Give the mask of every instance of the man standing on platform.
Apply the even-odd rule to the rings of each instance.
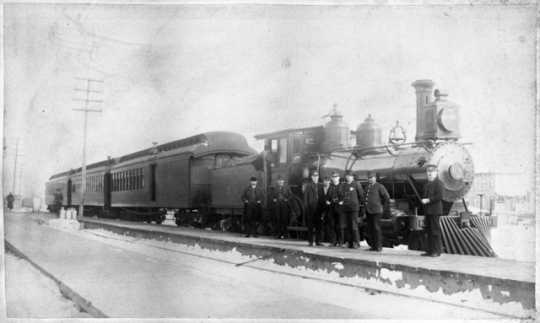
[[[333,172],[331,178],[332,182],[330,186],[330,190],[329,195],[331,203],[330,208],[330,212],[329,216],[333,218],[333,229],[336,236],[336,241],[332,245],[342,247],[344,243],[344,237],[345,219],[342,207],[343,202],[342,197],[342,193],[340,181],[340,176],[338,172]]]
[[[15,199],[12,193],[10,192],[7,196],[6,198],[7,202],[7,206],[9,210],[12,210],[13,208],[13,204]]]
[[[323,230],[325,237],[330,243],[331,245],[335,245],[336,241],[335,222],[334,215],[332,209],[332,189],[330,177],[326,176],[323,179],[323,185],[319,187],[319,211],[321,218]]]
[[[305,184],[303,190],[303,200],[305,208],[307,231],[309,246],[313,245],[313,237],[315,234],[315,242],[318,246],[323,245],[320,243],[321,227],[321,218],[319,212],[318,206],[319,200],[319,174],[317,170],[314,170],[311,175],[311,181]]]
[[[343,211],[345,218],[345,227],[340,227],[342,236],[345,228],[347,229],[348,243],[348,248],[359,248],[358,217],[361,206],[363,200],[364,192],[361,185],[354,181],[354,176],[351,171],[347,171],[345,175],[345,182],[341,186],[343,198]]]
[[[244,217],[245,229],[247,233],[245,237],[250,237],[250,234],[257,238],[257,229],[262,213],[262,202],[264,198],[264,194],[262,190],[257,185],[257,177],[250,177],[250,184],[244,191],[241,198],[244,203]]]
[[[276,181],[277,185],[273,187],[272,191],[271,196],[273,207],[275,223],[275,232],[276,238],[284,239],[287,234],[287,226],[289,219],[289,211],[288,202],[292,195],[290,188],[284,184],[285,182],[283,178],[279,175]]]
[[[427,256],[436,257],[440,256],[442,251],[441,230],[439,219],[442,214],[442,203],[443,185],[437,176],[437,165],[427,165],[427,175],[428,181],[425,186],[424,191],[424,196],[427,196],[421,200],[424,205],[425,223],[425,230],[427,231],[428,241],[428,249],[426,253],[422,254],[422,256]]]
[[[383,212],[385,208],[389,207],[389,202],[390,198],[389,194],[384,186],[377,182],[377,174],[374,172],[368,172],[368,181],[369,183],[365,195],[365,203],[368,231],[371,241],[369,241],[370,246],[370,250],[378,252],[382,251],[382,233],[380,223]]]

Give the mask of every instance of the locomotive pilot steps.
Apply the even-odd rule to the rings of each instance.
[[[426,181],[425,168],[428,164],[438,165],[439,177],[444,185],[444,215],[441,219],[444,252],[484,256],[496,256],[488,242],[489,228],[496,224],[495,217],[469,214],[463,198],[470,188],[474,177],[473,161],[465,145],[459,142],[459,105],[447,100],[447,94],[438,90],[433,91],[434,82],[420,79],[412,84],[416,91],[416,135],[413,142],[408,142],[403,128],[396,124],[387,141],[383,141],[382,130],[370,116],[354,131],[350,131],[339,112],[334,110],[325,126],[283,130],[256,136],[258,140],[264,140],[264,152],[256,153],[241,135],[227,132],[206,133],[158,146],[121,157],[89,165],[85,206],[85,214],[134,220],[162,222],[167,210],[174,210],[177,224],[191,224],[223,230],[238,231],[242,229],[243,204],[239,196],[249,177],[257,176],[265,191],[280,176],[286,179],[296,197],[289,201],[290,215],[289,231],[301,236],[305,228],[304,210],[301,200],[301,187],[311,170],[317,169],[323,176],[335,171],[351,170],[360,182],[365,183],[367,171],[377,171],[380,183],[385,185],[392,198],[390,209],[382,216],[383,244],[388,247],[406,243],[410,249],[422,250],[425,244],[423,226],[423,208],[420,202]],[[47,184],[47,202],[51,209],[60,206],[77,206],[80,202],[81,169],[54,175]],[[266,220],[259,228],[261,234],[272,230],[272,222],[266,209]],[[367,235],[362,225],[361,232]]]

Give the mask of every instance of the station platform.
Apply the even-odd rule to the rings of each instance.
[[[240,248],[241,252],[223,252],[216,250],[201,249],[199,243],[191,247],[170,241],[171,236],[157,233],[156,237],[130,229],[120,236],[108,229],[80,229],[72,225],[72,220],[66,222],[67,226],[59,225],[60,219],[42,218],[29,214],[4,216],[6,246],[28,259],[57,281],[78,295],[83,303],[97,311],[97,317],[132,318],[242,318],[334,319],[363,318],[437,319],[442,318],[467,319],[499,319],[517,315],[506,313],[492,313],[484,308],[480,310],[441,302],[372,291],[364,287],[367,282],[355,276],[348,278],[335,275],[336,271],[328,272],[288,267],[287,259],[307,262],[305,255],[299,258],[289,251],[264,253],[266,260],[244,256],[247,249]],[[332,264],[340,272],[361,269],[344,262]],[[389,280],[394,279],[384,268],[381,272]],[[83,225],[96,225],[100,222],[92,221]],[[517,317],[523,317],[527,313],[519,312]]]
[[[352,283],[375,289],[410,296],[427,298],[510,315],[520,317],[529,317],[534,313],[535,301],[535,263],[495,258],[448,254],[435,258],[420,256],[420,251],[384,248],[381,253],[369,252],[367,248],[353,249],[320,246],[316,247],[308,246],[306,241],[292,240],[281,240],[269,237],[246,238],[241,234],[125,221],[87,217],[78,219],[85,228],[100,228],[120,234],[149,239],[164,240],[211,250],[229,251],[233,250],[253,259],[271,260],[273,263],[292,268],[304,268],[309,271],[332,273],[341,278],[349,278]]]

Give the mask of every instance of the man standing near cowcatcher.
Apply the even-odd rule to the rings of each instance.
[[[442,201],[443,185],[437,176],[437,165],[428,165],[426,169],[428,182],[426,184],[424,190],[424,196],[427,196],[421,200],[424,205],[425,223],[425,229],[427,233],[428,241],[428,248],[426,253],[421,255],[424,256],[436,257],[440,256],[442,251],[441,230],[439,219],[442,214]]]

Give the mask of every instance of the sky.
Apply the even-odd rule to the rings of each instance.
[[[45,182],[52,174],[82,165],[83,114],[72,109],[84,107],[77,100],[82,94],[73,89],[86,86],[77,77],[98,79],[104,82],[93,84],[92,98],[103,102],[90,107],[102,109],[100,113],[89,113],[87,159],[89,163],[147,148],[154,142],[163,143],[211,130],[226,130],[243,133],[253,147],[260,151],[263,146],[252,137],[256,134],[288,128],[322,125],[328,120],[321,118],[336,105],[352,130],[371,113],[386,134],[397,120],[405,126],[409,138],[414,138],[416,103],[412,82],[418,79],[431,79],[449,94],[448,99],[461,105],[461,141],[469,143],[476,170],[525,174],[531,181],[523,184],[533,188],[535,128],[535,8],[531,6],[483,6],[461,5],[448,6],[284,5],[132,5],[4,4],[4,190],[11,190],[16,142],[19,141],[18,175],[25,194],[43,195]]]

